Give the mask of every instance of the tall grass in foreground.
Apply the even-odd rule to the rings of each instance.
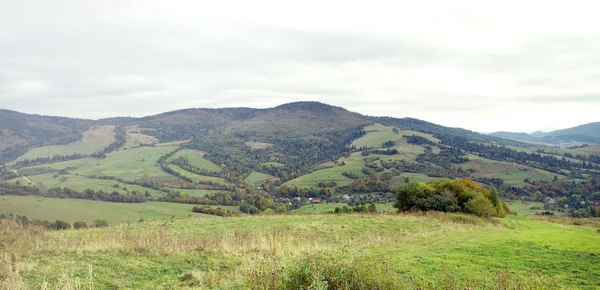
[[[312,254],[301,257],[286,267],[282,266],[278,260],[268,258],[256,261],[246,273],[246,287],[250,289],[312,289],[316,290],[337,289],[524,289],[556,289],[556,283],[547,277],[540,275],[526,279],[514,276],[504,272],[498,272],[489,279],[455,276],[451,267],[440,269],[438,279],[434,281],[428,280],[418,276],[411,276],[407,278],[400,278],[399,273],[392,271],[386,261],[376,261],[372,262],[356,260],[346,260],[335,258],[326,258]]]
[[[236,228],[202,234],[193,234],[177,231],[166,223],[155,222],[151,224],[117,225],[111,227],[71,231],[50,231],[34,225],[24,225],[12,220],[0,220],[0,289],[94,289],[102,289],[101,281],[94,281],[95,274],[91,264],[87,275],[76,275],[66,269],[56,277],[40,278],[41,282],[31,283],[31,275],[42,275],[28,259],[40,256],[94,254],[113,259],[111,263],[121,263],[118,257],[127,256],[167,259],[171,255],[198,253],[216,259],[230,257],[240,264],[233,270],[223,271],[216,269],[187,271],[180,274],[174,285],[166,288],[289,289],[553,289],[554,281],[545,276],[523,278],[504,272],[496,272],[481,276],[455,276],[451,266],[440,270],[439,275],[433,279],[413,270],[407,271],[391,267],[384,260],[369,260],[362,257],[359,249],[385,247],[395,247],[402,244],[425,240],[432,236],[449,233],[500,227],[502,222],[457,214],[428,213],[424,214],[404,214],[399,216],[357,215],[350,216],[358,227],[347,226],[346,218],[335,220],[335,216],[307,216],[251,217],[224,219],[223,222],[251,221],[256,223],[279,222],[286,227],[267,227],[255,229]],[[382,222],[394,223],[401,222],[411,226],[401,232],[379,229]],[[287,227],[300,219],[309,221],[295,227]],[[184,227],[193,227],[195,221],[182,221]],[[369,226],[357,232],[360,223]]]

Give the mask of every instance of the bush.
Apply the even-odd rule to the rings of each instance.
[[[96,220],[95,222],[94,220],[93,226],[98,228],[101,227],[108,227],[109,225],[107,221],[105,220]]]
[[[465,208],[467,212],[474,214],[481,217],[489,217],[495,214],[495,210],[490,200],[482,196],[478,196],[468,201]]]
[[[493,188],[490,190],[481,187],[469,179],[460,179],[456,180],[444,179],[425,183],[410,183],[402,186],[397,189],[397,203],[393,206],[402,211],[418,210],[423,211],[463,212],[475,214],[479,216],[497,216],[502,217],[511,212],[506,205],[500,201],[497,190]]]
[[[77,221],[73,223],[73,228],[76,229],[82,229],[87,228],[87,226],[86,222],[82,221]]]
[[[53,223],[51,227],[54,229],[60,230],[64,230],[69,229],[71,228],[71,224],[67,222],[60,220],[56,220],[54,224]]]

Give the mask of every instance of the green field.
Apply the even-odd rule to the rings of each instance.
[[[532,180],[552,180],[556,174],[559,178],[565,178],[565,176],[527,166],[520,165],[513,163],[498,161],[482,158],[471,154],[466,155],[471,161],[458,165],[464,169],[470,168],[476,171],[472,174],[477,177],[500,178],[504,180],[506,184],[515,185],[525,185],[524,179],[528,178]]]
[[[393,127],[381,125],[382,124],[372,124],[374,125],[365,126],[364,129],[367,133],[366,135],[359,138],[353,141],[352,145],[358,148],[363,147],[381,148],[384,142],[391,140],[394,141],[402,139],[402,134],[396,134],[392,131]]]
[[[205,182],[213,182],[223,184],[228,184],[228,183],[225,179],[217,177],[207,176],[203,175],[199,175],[188,171],[178,166],[173,164],[169,164],[168,167],[179,173],[184,176],[191,178],[194,182],[204,181]]]
[[[342,208],[349,205],[345,203],[320,203],[322,204],[317,204],[305,205],[299,208],[292,211],[294,213],[313,213],[313,214],[332,211],[337,207]],[[397,211],[393,207],[393,203],[386,204],[376,204],[376,208],[378,212],[393,212]]]
[[[103,175],[119,177],[131,181],[144,178],[152,181],[167,183],[173,181],[177,181],[178,179],[164,172],[156,163],[161,156],[170,152],[176,148],[175,146],[158,146],[154,147],[141,147],[125,150],[116,151],[106,155],[106,158],[97,159],[95,158],[88,158],[48,164],[36,167],[47,167],[59,170],[64,169],[73,174],[78,174],[87,176],[96,175],[98,176]]]
[[[364,129],[367,133],[366,135],[353,141],[352,145],[358,148],[362,147],[381,148],[383,147],[383,143],[390,140],[394,141],[398,144],[403,144],[413,147],[420,147],[418,146],[414,146],[406,143],[405,139],[402,138],[403,135],[415,135],[423,137],[437,143],[441,140],[433,137],[432,135],[414,131],[404,130],[399,130],[397,134],[392,131],[394,127],[381,125],[382,124],[372,124],[374,125],[365,126]]]
[[[114,134],[114,126],[96,126],[83,133],[83,139],[64,145],[58,145],[41,147],[32,149],[25,154],[17,158],[15,161],[6,164],[10,165],[28,158],[29,160],[41,157],[43,158],[48,157],[52,157],[58,155],[71,155],[76,153],[85,154],[91,154],[102,150],[111,143],[115,141]]]
[[[428,182],[432,180],[438,179],[439,178],[430,177],[425,174],[417,173],[402,172],[400,176],[393,176],[390,182],[390,188],[394,189],[395,188],[402,185],[406,184],[405,179],[407,177],[409,178],[409,182]]]
[[[201,151],[194,150],[188,149],[184,149],[179,151],[168,160],[169,161],[181,157],[185,157],[189,162],[197,167],[207,169],[205,170],[220,172],[222,169],[217,165],[208,160],[203,157],[205,153]]]
[[[276,179],[274,176],[267,174],[255,171],[251,171],[253,172],[247,177],[246,176],[245,182],[251,184],[258,186],[262,185],[268,180]]]
[[[148,219],[154,219],[167,218],[172,216],[181,217],[187,217],[191,214],[193,205],[161,202],[129,203],[117,203],[87,200],[67,199],[48,198],[33,196],[0,196],[0,213],[6,214],[11,213],[21,215],[25,215],[30,218],[53,221],[58,219],[70,222],[81,220],[89,222],[99,219],[104,219],[111,223],[128,221],[137,221],[141,218]],[[212,217],[212,216],[193,213],[193,216]]]
[[[125,188],[129,191],[137,191],[143,193],[147,191],[153,196],[161,196],[164,194],[157,190],[132,184],[126,184],[115,180],[97,179],[88,178],[84,176],[71,174],[54,176],[56,175],[53,173],[47,174],[28,176],[28,177],[36,186],[47,189],[55,187],[65,187],[79,191],[83,191],[86,189],[102,190],[106,192],[111,192],[116,191],[122,194],[126,193]],[[22,178],[17,178],[7,181],[13,183],[19,180],[23,185],[27,182]],[[118,184],[118,188],[114,186]]]
[[[342,175],[343,172],[348,171],[360,176],[364,175],[361,171],[364,166],[363,157],[360,152],[351,153],[351,156],[347,158],[340,158],[336,163],[328,162],[318,167],[319,168],[323,168],[289,181],[286,184],[299,187],[309,186],[307,187],[317,187],[320,181],[334,181],[339,185],[346,185],[351,184],[352,180]],[[341,166],[341,162],[345,162],[345,165]]]
[[[0,250],[10,267],[1,268],[0,283],[6,288],[39,288],[43,284],[48,288],[73,288],[77,283],[83,288],[105,289],[110,288],[173,289],[177,288],[270,289],[269,283],[277,283],[274,289],[295,288],[292,277],[299,277],[298,266],[310,263],[335,271],[357,269],[365,278],[393,282],[379,289],[596,289],[600,286],[600,235],[593,228],[536,221],[522,215],[490,220],[456,214],[428,213],[424,215],[356,215],[311,215],[249,216],[234,218],[188,218],[115,225],[109,228],[70,231],[48,232],[24,229],[9,223],[0,228],[0,243],[18,237],[18,242],[10,242]],[[326,270],[316,272],[306,269],[307,275],[329,277]],[[358,277],[340,271],[341,279],[352,282]]]

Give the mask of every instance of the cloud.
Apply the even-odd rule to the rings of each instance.
[[[367,5],[344,2],[304,2],[300,5],[270,1],[204,3],[181,1],[124,1],[118,4],[93,1],[24,1],[0,3],[0,107],[24,112],[92,118],[119,116],[141,116],[190,107],[272,107],[285,102],[305,100],[321,101],[369,115],[412,116],[446,125],[482,131],[530,131],[539,128],[560,128],[598,120],[593,112],[600,109],[600,82],[600,21],[594,15],[595,8],[575,4],[568,8],[546,2],[543,12],[534,4],[509,1],[500,6],[468,1],[435,4],[438,9],[430,9],[431,3],[402,4],[376,1]]]

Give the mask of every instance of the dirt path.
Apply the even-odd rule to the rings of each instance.
[[[20,177],[23,177],[28,183],[33,184],[33,182],[27,178],[27,177],[19,173],[17,170],[14,170],[12,171],[18,174],[22,176]]]

